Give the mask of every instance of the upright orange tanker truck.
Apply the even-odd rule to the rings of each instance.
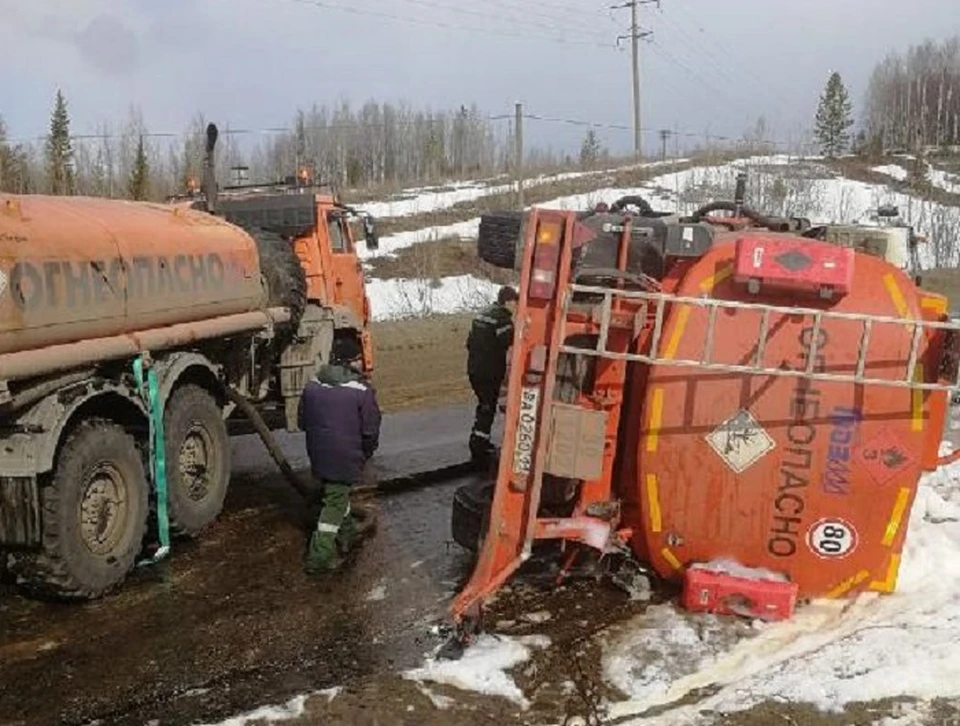
[[[230,478],[229,420],[238,402],[263,414],[262,418],[295,431],[298,394],[337,336],[356,336],[363,344],[367,369],[373,367],[368,333],[369,305],[349,223],[352,216],[363,220],[368,246],[377,246],[372,220],[303,182],[218,189],[212,175],[216,126],[207,131],[207,171],[202,194],[165,205],[85,198],[0,195],[0,558],[26,590],[66,598],[95,598],[119,584],[134,565],[150,527],[165,548],[170,534],[196,535],[220,514]]]

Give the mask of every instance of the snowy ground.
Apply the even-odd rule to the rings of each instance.
[[[960,194],[960,175],[948,172],[927,163],[927,177],[932,185],[951,194]],[[909,171],[902,166],[894,164],[873,167],[872,171],[888,176],[898,181],[905,181],[909,176]]]
[[[689,213],[705,202],[731,194],[738,172],[748,171],[750,203],[768,213],[808,217],[814,222],[877,224],[875,209],[886,204],[899,207],[902,220],[931,241],[921,252],[921,264],[926,267],[955,261],[936,257],[933,251],[951,246],[960,233],[960,209],[897,192],[882,184],[872,184],[840,177],[823,165],[817,157],[800,158],[781,155],[745,159],[721,165],[695,167],[656,176],[633,188],[603,187],[590,192],[556,198],[536,205],[552,209],[580,210],[627,195],[642,195],[660,210]],[[374,317],[380,320],[421,314],[453,312],[471,308],[495,291],[495,287],[478,279],[442,278],[431,283],[414,280],[371,281],[370,296]],[[383,206],[366,205],[367,209],[384,216],[406,216],[421,211],[447,208],[458,202],[508,190],[508,185],[493,186],[484,182],[468,182],[452,190],[410,190],[404,199],[385,202]],[[465,221],[404,232],[382,238],[375,256],[361,246],[360,255],[363,259],[393,255],[416,244],[450,238],[475,239],[479,225],[479,216]],[[960,179],[931,167],[930,182],[948,191],[960,194]],[[890,164],[873,169],[894,179],[904,179],[908,171],[899,165]],[[590,174],[576,172],[535,180],[538,184]]]
[[[606,715],[613,723],[673,726],[706,723],[704,712],[718,716],[746,710],[762,703],[809,704],[824,712],[841,711],[848,703],[908,699],[884,725],[922,723],[934,699],[960,697],[960,462],[923,477],[912,513],[896,592],[891,595],[865,594],[854,600],[816,601],[799,609],[793,620],[771,624],[683,613],[673,604],[658,605],[601,636],[603,679],[627,696],[627,700],[606,703]],[[542,639],[483,635],[458,662],[427,660],[424,666],[404,675],[420,682],[436,682],[489,695],[499,695],[525,707],[528,699],[507,673],[550,644]]]

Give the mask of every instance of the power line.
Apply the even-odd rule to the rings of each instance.
[[[436,20],[427,20],[373,10],[369,10],[333,3],[326,0],[286,0],[290,2],[313,6],[324,9],[337,11],[361,16],[374,17],[428,27],[490,35],[527,40],[537,40],[562,44],[609,48],[614,46],[596,41],[589,41],[566,38],[553,35],[548,35],[488,28],[465,25]]]
[[[347,124],[306,124],[300,127],[305,131],[328,131],[388,128],[445,125],[453,120],[450,116],[443,118],[425,118],[402,121]],[[168,132],[120,133],[103,134],[99,133],[71,134],[70,141],[101,141],[143,137],[148,138],[180,139],[203,136],[206,132],[198,129],[177,133]],[[585,119],[530,113],[524,113],[522,117],[528,120],[586,128],[592,128],[624,132],[634,131],[634,126]],[[225,128],[220,130],[221,136],[232,136],[296,134],[299,127],[295,125],[257,128]],[[738,142],[744,140],[739,137],[684,130],[674,131],[671,135],[687,138],[703,138],[707,135],[712,140]],[[480,119],[492,122],[512,121],[515,114],[480,115]],[[9,140],[13,143],[30,141],[41,142],[46,141],[47,135]],[[660,134],[660,129],[640,127],[641,134]],[[788,141],[764,140],[760,142],[776,145],[789,145]]]
[[[580,34],[601,35],[600,31],[584,30],[582,23],[578,26],[562,25],[546,25],[541,21],[510,15],[493,15],[472,9],[447,5],[429,0],[401,0],[413,5],[476,17],[481,19],[505,21],[513,24],[526,25],[547,30]],[[571,19],[535,12],[531,14],[555,23],[560,22],[568,23],[573,21]],[[487,0],[487,4],[495,4],[518,12],[521,8],[502,2]]]

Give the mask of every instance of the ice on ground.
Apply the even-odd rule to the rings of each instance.
[[[493,282],[470,275],[462,275],[433,279],[391,279],[387,280],[373,279],[367,281],[367,291],[374,320],[383,320],[422,317],[433,315],[473,311],[489,303],[495,299],[499,286]]]
[[[724,713],[742,710],[767,700],[813,704],[824,711],[840,711],[847,703],[899,697],[929,700],[940,697],[960,697],[960,579],[960,462],[923,476],[912,511],[896,591],[892,595],[865,594],[852,601],[817,601],[800,609],[792,620],[780,623],[747,625],[737,621],[693,617],[666,605],[655,608],[611,637],[605,649],[604,678],[630,697],[627,701],[609,705],[611,717],[639,717],[651,708],[675,703],[700,688],[711,687],[716,692],[699,702],[634,721],[645,724],[694,724],[703,709]]]
[[[907,170],[900,166],[890,164],[892,165],[885,165],[872,167],[871,171],[888,176],[897,180],[898,181],[903,181],[908,178],[909,174]]]
[[[404,677],[422,684],[426,681],[449,685],[462,690],[506,698],[525,709],[529,707],[529,702],[507,671],[528,660],[533,648],[546,649],[551,643],[545,636],[510,637],[482,634],[465,650],[461,659],[454,661],[429,658],[422,667],[405,672]]]

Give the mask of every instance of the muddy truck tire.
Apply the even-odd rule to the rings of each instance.
[[[504,269],[515,269],[521,260],[523,212],[497,212],[481,215],[478,233],[477,249],[480,259],[496,267]]]
[[[470,552],[479,553],[485,536],[494,495],[495,481],[485,478],[459,487],[454,495],[451,518],[451,533],[455,542]]]
[[[204,389],[194,385],[184,385],[175,391],[166,405],[165,417],[168,499],[168,511],[171,530],[176,534],[191,537],[195,536],[216,519],[221,512],[228,488],[230,473],[230,443],[221,410],[213,396]]]
[[[42,509],[42,550],[36,553],[17,553],[12,556],[12,570],[21,586],[36,595],[62,599],[92,599],[100,597],[120,584],[134,565],[146,531],[148,511],[148,486],[141,453],[133,438],[120,426],[105,420],[91,419],[79,424],[69,435],[58,455],[53,478],[40,490],[40,505]]]
[[[291,310],[292,329],[296,327],[305,309],[307,300],[307,285],[305,272],[291,242],[279,235],[256,227],[244,227],[256,243],[260,262],[261,272],[267,292],[267,303],[269,307],[285,307]]]

